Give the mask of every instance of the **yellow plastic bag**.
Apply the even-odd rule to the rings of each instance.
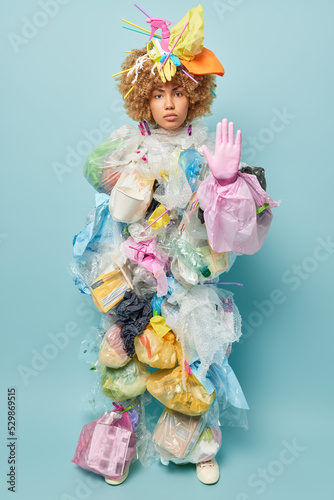
[[[147,390],[157,399],[168,408],[187,415],[194,416],[201,415],[207,412],[215,399],[215,390],[210,396],[203,386],[193,374],[185,372],[185,380],[183,380],[182,373],[182,366],[180,365],[173,369],[166,371],[157,371],[151,374],[147,382]]]
[[[140,361],[154,368],[166,369],[175,368],[177,361],[177,350],[178,342],[176,341],[174,333],[170,332],[167,333],[162,337],[157,334],[151,326],[148,326],[143,333],[134,339],[136,355]]]

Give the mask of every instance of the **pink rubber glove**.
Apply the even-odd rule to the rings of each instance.
[[[228,123],[228,119],[223,119],[222,123],[218,122],[216,129],[216,135],[215,152],[213,156],[206,146],[201,147],[208,162],[211,171],[214,177],[216,178],[220,185],[227,185],[235,182],[240,162],[241,148],[241,131],[237,130],[235,142],[234,139],[234,125],[232,121]]]

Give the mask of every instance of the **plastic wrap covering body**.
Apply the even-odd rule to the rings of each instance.
[[[137,396],[144,393],[146,389],[146,383],[150,374],[146,367],[135,358],[121,368],[116,369],[105,367],[103,367],[101,371],[101,379],[102,393],[114,401],[123,401]]]
[[[213,458],[221,446],[220,424],[247,427],[247,403],[239,383],[227,359],[232,345],[241,336],[241,319],[232,293],[217,286],[222,274],[229,271],[238,253],[252,254],[261,247],[272,218],[271,208],[278,205],[264,192],[265,182],[263,170],[242,165],[235,184],[217,187],[201,151],[204,143],[213,151],[214,144],[208,139],[207,131],[197,122],[190,129],[186,127],[173,131],[152,128],[150,135],[142,136],[133,126],[123,126],[92,152],[85,165],[85,176],[100,193],[96,197],[96,206],[88,218],[86,226],[74,239],[74,271],[76,285],[82,292],[90,294],[108,271],[116,284],[111,286],[112,301],[101,308],[103,298],[93,296],[105,320],[103,341],[100,332],[96,344],[87,341],[84,347],[89,350],[89,363],[97,365],[91,358],[96,353],[102,366],[98,387],[88,400],[95,409],[109,410],[111,401],[133,404],[138,409],[139,420],[136,432],[137,447],[135,455],[146,466],[159,456],[163,463],[196,463]],[[87,424],[76,454],[76,463],[83,463],[107,477],[115,477],[126,470],[127,463],[124,459],[103,464],[103,459],[87,455],[96,423]],[[103,441],[120,457],[126,439],[124,430],[117,430],[117,441],[107,438]],[[166,407],[158,423],[157,406],[145,410],[143,401],[152,396]],[[100,423],[96,436],[97,442],[106,432],[106,424]],[[129,288],[125,291],[117,280],[123,272]],[[101,455],[105,447],[100,444]],[[114,258],[115,268],[110,267]],[[150,434],[154,429],[153,442]]]
[[[98,419],[84,426],[81,432],[75,454],[72,461],[81,467],[111,479],[116,479],[122,476],[130,464],[135,454],[135,436],[129,415],[125,412],[120,414],[112,412],[107,412]]]

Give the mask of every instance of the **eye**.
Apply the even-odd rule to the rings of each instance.
[[[178,97],[182,97],[183,95],[183,93],[181,92],[176,92],[175,96]]]
[[[157,99],[158,99],[162,97],[162,94],[157,94],[153,97]]]

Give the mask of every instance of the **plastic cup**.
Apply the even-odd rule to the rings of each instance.
[[[134,216],[136,212],[140,207],[144,200],[143,196],[138,192],[129,187],[125,187],[121,188],[115,187],[115,191],[114,204],[112,212],[112,215],[114,219],[120,222],[127,222],[131,221]]]

